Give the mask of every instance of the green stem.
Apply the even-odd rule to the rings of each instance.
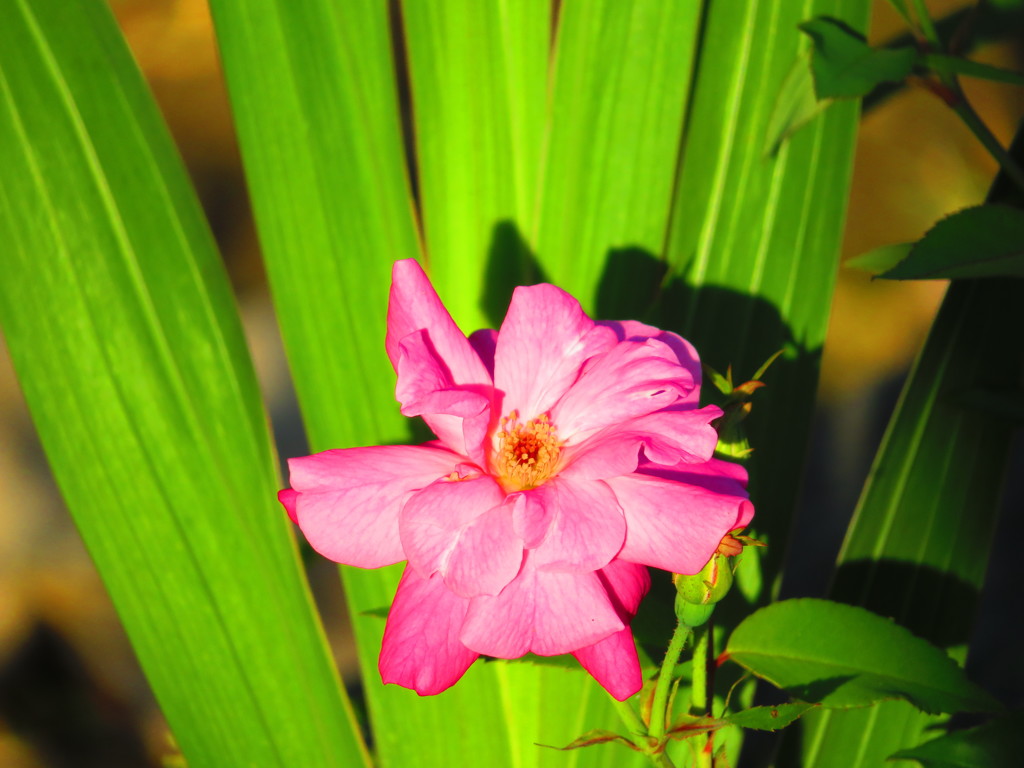
[[[692,631],[691,627],[680,621],[673,634],[660,669],[652,701],[651,718],[649,734],[660,741],[665,736],[667,724],[667,705],[674,675],[674,671],[686,641]]]
[[[647,737],[647,728],[628,700],[626,701],[620,701],[612,697],[613,703],[621,718],[634,738],[638,745],[644,743]]]
[[[612,696],[613,704],[630,733],[634,742],[650,759],[656,768],[675,768],[670,758],[663,752],[655,754],[646,751],[649,747],[649,737],[647,728],[640,717],[628,701],[619,701]]]
[[[998,163],[1002,169],[1018,188],[1024,191],[1024,170],[1013,159],[992,133],[967,100],[955,74],[936,72],[940,80],[952,93],[954,97],[951,106],[961,119]],[[941,52],[942,44],[923,0],[913,0],[916,15],[925,39],[934,51]]]
[[[693,665],[690,714],[700,716],[709,715],[711,708],[710,679],[709,674],[710,650],[712,635],[712,624],[710,620],[705,624],[695,629],[695,645],[693,655]],[[708,732],[694,737],[696,748],[696,768],[711,768],[713,756],[713,733]]]
[[[946,84],[951,87],[958,98],[952,106],[954,110],[999,164],[1002,169],[1018,188],[1024,191],[1024,170],[1019,166],[989,129],[966,99],[955,77],[951,77]]]
[[[916,16],[923,35],[929,44],[937,51],[941,50],[941,43],[936,29],[932,21],[924,0],[913,0]]]

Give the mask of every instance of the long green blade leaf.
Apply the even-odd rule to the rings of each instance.
[[[547,278],[571,292],[586,306],[605,316],[623,317],[644,310],[655,297],[658,277],[657,260],[661,256],[669,220],[674,179],[700,24],[701,3],[690,1],[673,3],[645,2],[625,3],[608,0],[601,2],[563,2],[553,58],[549,123],[542,161],[539,196],[528,236]]]
[[[229,288],[210,235],[173,146],[105,4],[79,0],[10,0],[0,13],[0,161],[6,176],[0,191],[0,231],[6,244],[0,294],[0,321],[51,466],[164,712],[190,765],[330,766],[359,764],[366,757],[317,624],[285,518],[274,503],[275,463],[254,377]]]
[[[315,449],[408,441],[407,426],[394,401],[394,377],[383,348],[391,261],[419,254],[411,198],[406,180],[386,3],[284,2],[263,4],[258,12],[241,0],[214,0],[212,7],[270,281],[310,440]],[[487,765],[507,765],[510,748],[502,732],[503,703],[494,680],[496,665],[476,665],[454,689],[437,697],[420,698],[413,691],[381,685],[377,665],[384,622],[364,612],[391,604],[400,568],[371,571],[342,568],[379,761],[384,765],[458,765],[468,753]],[[334,346],[324,349],[324,339],[336,339]]]
[[[386,3],[268,2],[257,5],[241,0],[211,0],[211,8],[272,293],[310,440],[318,449],[401,440],[407,431],[393,398],[394,376],[383,350],[384,325],[391,261],[419,254],[402,148]]]
[[[823,341],[828,319],[849,182],[856,118],[856,104],[838,103],[771,152],[774,112],[795,63],[805,60],[808,41],[796,25],[815,14],[828,14],[860,29],[865,25],[869,5],[861,0],[819,0],[803,3],[728,0],[709,5],[696,88],[677,189],[667,259],[671,270],[664,283],[659,321],[680,331],[695,343],[704,361],[723,372],[730,365],[741,382],[778,350],[787,350],[763,378],[768,385],[756,395],[748,432],[755,451],[750,461],[751,487],[759,512],[754,525],[771,541],[765,557],[777,574],[805,451]]]
[[[501,321],[513,285],[533,281],[537,277],[523,247],[521,229],[534,209],[547,94],[547,64],[551,12],[549,0],[527,0],[523,2],[405,0],[402,5],[412,89],[419,186],[425,240],[432,280],[453,317],[469,331]]]

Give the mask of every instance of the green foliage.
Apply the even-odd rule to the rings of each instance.
[[[910,242],[883,246],[844,261],[843,267],[864,271],[874,275],[886,272],[908,256],[914,245]]]
[[[856,607],[815,599],[799,599],[775,603],[752,614],[739,625],[727,641],[726,654],[732,660],[799,699],[838,708],[864,706],[885,699],[900,697],[927,712],[994,711],[1000,707],[989,695],[968,680],[961,669],[944,652],[891,621]]]
[[[821,348],[827,326],[852,156],[856,104],[838,103],[766,157],[765,146],[776,124],[776,102],[794,63],[806,57],[807,41],[798,34],[788,34],[809,12],[798,4],[726,1],[707,4],[700,63],[682,151],[671,228],[664,252],[668,272],[661,279],[661,294],[653,312],[641,305],[631,313],[682,333],[695,344],[705,362],[722,372],[730,365],[741,381],[780,349],[786,350],[765,376],[766,386],[756,394],[755,417],[744,422],[749,442],[757,448],[747,463],[758,508],[755,528],[770,544],[769,548],[744,552],[739,589],[753,601],[768,599],[781,567],[781,559],[807,439]],[[816,2],[810,13],[830,13],[857,27],[866,24],[866,2]],[[643,262],[622,259],[634,284],[644,281]],[[715,616],[730,622],[728,600]],[[767,579],[745,578],[760,565]]]
[[[902,750],[890,756],[890,760],[914,760],[924,768],[1011,768],[1019,765],[1024,754],[1024,719],[1019,714],[997,719],[978,727],[952,732],[926,742],[916,748]]]
[[[1005,329],[1019,327],[1024,320],[1024,307],[1019,280],[988,280],[954,283],[947,294],[894,413],[847,532],[830,596],[890,616],[962,660],[983,580],[1001,492],[1003,475],[1014,424],[999,413],[995,418],[964,402],[966,396],[979,390],[1012,391],[1018,387],[1024,351],[1005,343]],[[886,702],[870,710],[812,712],[801,722],[804,728],[801,763],[806,768],[857,768],[873,766],[898,749],[919,743],[937,720],[899,702]],[[1003,180],[994,186],[989,202],[1001,202],[1013,191]],[[1018,140],[1014,150],[1019,156],[1022,146]],[[836,754],[848,756],[836,763]]]
[[[594,729],[580,736],[565,746],[554,748],[561,751],[565,751],[612,742],[623,744],[631,749],[636,750],[636,746],[629,739],[614,732],[598,729]]]
[[[811,66],[814,78],[815,91],[819,99],[842,98],[854,98],[865,96],[882,83],[902,81],[912,72],[918,53],[912,48],[879,49],[869,46],[863,37],[841,21],[826,17],[816,17],[799,25],[800,29],[814,40],[814,50]]]
[[[501,321],[513,285],[536,282],[539,275],[518,237],[535,212],[547,103],[547,63],[552,17],[547,0],[529,0],[508,4],[462,0],[441,3],[428,0],[408,0],[401,4],[409,61],[416,156],[425,249],[432,280],[453,317],[467,332]]]
[[[0,318],[16,370],[58,484],[120,616],[161,707],[191,768],[228,765],[291,766],[353,766],[369,761],[316,619],[292,538],[274,495],[279,482],[266,421],[228,281],[180,159],[105,3],[37,0],[4,3],[0,35],[0,230],[4,244]]]
[[[325,0],[261,3],[258,11],[245,0],[214,0],[210,4],[263,255],[278,318],[310,440],[315,449],[405,440],[408,429],[393,400],[394,375],[382,348],[391,261],[420,255],[403,154],[386,8],[384,3],[338,3]],[[390,601],[389,594],[374,605]]]
[[[888,279],[924,279],[1002,277],[1024,277],[1024,211],[1005,205],[983,205],[960,211],[945,218],[933,226],[920,241],[914,244],[906,258],[879,276]]]
[[[948,55],[931,53],[923,55],[922,62],[928,69],[941,75],[948,76],[958,75],[1021,86],[1024,86],[1024,74],[1006,70],[1001,68]]]
[[[772,706],[760,706],[747,709],[728,715],[725,719],[732,724],[749,729],[773,731],[786,727],[817,705],[805,702],[794,702]]]

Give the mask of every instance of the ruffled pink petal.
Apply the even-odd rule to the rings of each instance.
[[[297,523],[296,510],[296,506],[298,495],[293,489],[282,489],[278,494],[278,500],[284,507],[289,517],[293,523]]]
[[[630,630],[626,628],[591,646],[577,650],[573,654],[587,671],[613,696],[621,701],[638,692],[642,686],[642,675],[634,641]],[[597,574],[605,586],[621,619],[628,624],[636,614],[641,600],[651,586],[648,568],[616,558]]]
[[[721,465],[733,466],[726,462],[713,460],[703,465],[680,464],[671,469],[647,465],[638,473],[605,480],[616,495],[625,513],[627,528],[625,543],[618,557],[624,560],[683,574],[695,574],[706,564],[726,533],[748,522],[754,511],[741,484],[725,470],[720,475],[713,471]]]
[[[403,508],[400,520],[401,542],[410,564],[422,578],[439,571],[450,589],[464,597],[497,593],[517,575],[522,560],[523,548],[521,540],[514,534],[511,509],[503,506],[504,494],[492,478],[484,475],[462,480],[440,480],[412,495]]]
[[[484,442],[491,417],[490,413],[492,390],[489,386],[456,384],[444,362],[435,351],[426,331],[420,330],[407,335],[402,341],[396,366],[398,373],[396,396],[402,405],[401,412],[407,416],[422,416],[428,425],[445,445],[479,463],[485,462]]]
[[[651,581],[648,569],[644,566],[616,558],[597,573],[610,596],[617,611],[624,622],[630,622],[637,612],[641,601],[649,589]]]
[[[669,346],[673,351],[679,364],[689,372],[693,381],[697,383],[701,382],[702,376],[702,370],[698,354],[692,344],[673,332],[665,331],[638,321],[628,320],[624,321],[599,321],[600,325],[606,326],[614,330],[620,341],[631,340],[639,340],[651,338],[659,340]],[[699,399],[699,388],[694,388],[684,400],[695,405]]]
[[[640,463],[640,449],[643,448],[647,458],[659,464],[673,465],[679,462],[700,463],[707,461],[713,454],[719,437],[711,422],[723,413],[716,405],[699,409],[674,407],[619,424],[610,426],[578,444],[566,446],[564,450],[565,467],[562,471],[563,475],[581,479],[603,479],[632,473]]]
[[[571,573],[538,571],[529,564],[529,554],[518,576],[497,596],[473,597],[460,636],[463,644],[475,651],[500,658],[517,658],[530,651],[542,655],[558,655],[591,645],[624,628],[625,624],[619,617],[610,599],[606,588],[595,572]]]
[[[519,572],[524,556],[523,543],[513,529],[511,508],[507,505],[502,505],[486,512],[462,530],[457,544],[452,551],[446,566],[442,571],[447,586],[458,595],[465,597],[474,597],[480,595],[497,595]]]
[[[495,352],[494,372],[495,388],[505,393],[502,414],[516,410],[524,421],[548,411],[576,379],[584,362],[590,357],[615,345],[615,333],[611,329],[597,326],[583,311],[576,300],[560,289],[547,284],[515,288],[508,311],[499,332]]]
[[[516,534],[524,543],[525,548],[533,549],[540,545],[547,533],[553,515],[556,511],[555,507],[549,508],[545,506],[543,496],[529,491],[514,493],[508,497],[508,502],[512,508],[513,527]]]
[[[400,509],[407,495],[452,472],[463,458],[434,443],[420,446],[380,446],[331,450],[309,456],[289,460],[290,478],[294,495],[284,502],[313,548],[331,560],[363,568],[376,568],[406,559],[400,540],[398,522]]]
[[[425,329],[433,348],[450,373],[451,380],[458,385],[491,385],[491,378],[480,358],[450,316],[421,267],[414,259],[395,261],[392,277],[385,344],[388,356],[397,372],[401,343],[408,335]]]
[[[495,350],[497,344],[498,332],[492,329],[480,329],[471,334],[469,338],[470,344],[478,354],[485,366],[488,372],[493,379]]]
[[[593,357],[586,362],[578,378],[551,411],[551,418],[561,439],[571,443],[580,441],[609,426],[624,424],[634,419],[656,412],[678,401],[695,388],[695,383],[690,373],[680,365],[671,349],[660,341],[649,339],[642,341],[622,341],[603,354]]]
[[[573,654],[586,671],[617,700],[623,701],[640,691],[643,684],[643,678],[636,647],[631,631],[628,627],[588,647],[576,650]]]
[[[626,533],[626,522],[615,495],[603,481],[580,481],[560,476],[525,494],[535,497],[548,513],[550,522],[543,541],[535,550],[534,566],[545,571],[568,571],[575,572],[594,571],[608,564],[622,547]]]
[[[459,630],[465,618],[469,601],[454,594],[446,588],[439,574],[424,580],[412,568],[406,567],[387,619],[379,662],[379,668],[383,683],[394,683],[414,690],[421,695],[432,695],[442,692],[458,681],[478,655],[459,642]]]

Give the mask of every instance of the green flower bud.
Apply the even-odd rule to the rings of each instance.
[[[678,594],[684,601],[696,605],[708,605],[717,603],[727,594],[733,583],[732,569],[726,556],[716,553],[698,574],[690,575],[677,575],[674,579]]]
[[[709,620],[715,608],[715,604],[699,605],[686,601],[681,595],[677,594],[675,602],[675,609],[678,620],[687,626],[693,628],[701,626]]]

